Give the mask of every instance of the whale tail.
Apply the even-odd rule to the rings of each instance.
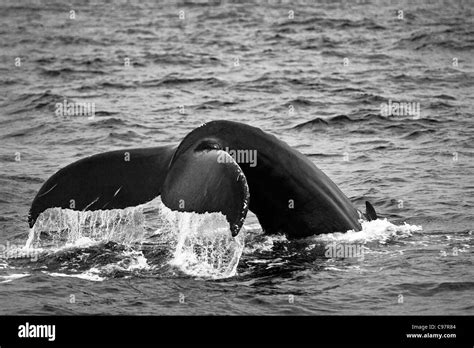
[[[297,238],[318,234],[361,229],[358,212],[339,188],[313,163],[305,156],[274,136],[254,127],[231,121],[212,121],[201,126],[188,133],[178,146],[165,146],[112,151],[88,157],[73,163],[59,170],[44,183],[34,199],[29,212],[29,224],[32,228],[40,214],[51,207],[83,211],[121,209],[146,203],[160,195],[164,205],[173,211],[203,213],[221,213],[226,216],[231,234],[235,237],[241,228],[249,209],[253,212],[266,233],[284,232],[289,236]],[[377,219],[376,210],[367,202],[367,216],[369,220]]]
[[[367,200],[366,203],[366,213],[365,215],[368,221],[376,220],[378,217],[376,212],[373,206]]]
[[[186,153],[178,158],[174,158],[176,146],[161,146],[163,147],[129,149],[112,151],[88,157],[64,167],[45,182],[34,199],[28,215],[29,227],[33,227],[40,214],[49,208],[55,207],[83,211],[120,209],[145,203],[160,195],[164,204],[172,210],[184,212],[208,213],[219,212],[226,216],[231,234],[236,236],[244,223],[249,204],[249,191],[246,179],[237,163],[225,152],[211,147],[201,148]]]

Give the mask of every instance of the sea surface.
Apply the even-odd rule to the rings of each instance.
[[[474,61],[474,1],[361,1],[347,2],[319,1],[181,1],[0,1],[0,314],[121,314],[144,315],[210,314],[239,315],[369,315],[474,314]],[[231,239],[221,214],[176,214],[162,205],[159,197],[139,207],[91,213],[52,209],[30,231],[26,219],[31,202],[43,183],[60,168],[83,157],[111,150],[179,143],[186,134],[203,123],[220,119],[244,122],[270,132],[305,154],[339,186],[359,210],[364,210],[365,199],[373,203],[380,219],[363,223],[363,230],[320,235],[301,240],[290,240],[283,235],[264,236],[255,216],[250,213],[238,238]],[[94,115],[59,113],[58,102],[94,104]],[[355,248],[356,254],[327,255],[341,245]],[[410,103],[411,109],[384,111],[389,104]]]

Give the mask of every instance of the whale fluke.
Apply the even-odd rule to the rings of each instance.
[[[162,146],[164,147],[142,148],[112,151],[91,156],[75,162],[59,170],[44,183],[34,199],[28,215],[29,226],[32,227],[41,213],[47,209],[55,207],[77,210],[95,210],[120,209],[145,203],[153,199],[159,195],[166,176],[168,166],[177,146]]]
[[[265,233],[284,233],[293,238],[306,237],[316,234],[360,230],[359,212],[337,186],[305,156],[274,136],[255,127],[232,121],[212,121],[201,126],[188,133],[178,146],[169,146],[113,151],[92,156],[73,163],[60,170],[45,182],[34,199],[29,214],[29,224],[32,228],[39,215],[48,208],[56,207],[80,210],[120,209],[145,203],[160,195],[164,205],[173,210],[189,212],[220,212],[226,216],[231,233],[235,236],[239,231],[249,209],[256,215]],[[366,207],[368,220],[377,219],[377,214],[368,201]]]
[[[161,194],[163,203],[171,210],[201,213],[210,212],[220,212],[226,216],[232,236],[237,235],[243,224],[249,207],[249,190],[245,176],[237,163],[225,151],[212,149],[207,144],[200,144],[200,148],[176,158],[170,168],[171,161],[175,152],[176,146],[170,146],[140,149],[119,150],[91,156],[73,163],[58,171],[44,184],[34,199],[29,214],[29,224],[32,228],[39,215],[48,208],[57,207],[82,211],[120,209],[145,203],[152,200]],[[226,159],[220,162],[219,158]]]

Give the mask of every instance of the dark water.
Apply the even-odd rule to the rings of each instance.
[[[473,314],[474,130],[474,42],[473,3],[469,1],[418,2],[298,3],[281,2],[255,3],[184,2],[177,4],[133,1],[64,3],[59,1],[2,1],[0,35],[0,243],[0,306],[2,314],[464,314]],[[43,182],[56,171],[74,160],[107,150],[175,143],[201,123],[217,119],[235,120],[257,126],[280,137],[306,155],[333,179],[359,209],[367,199],[373,203],[381,218],[364,226],[363,232],[320,236],[292,242],[283,236],[264,236],[254,215],[248,217],[239,245],[219,235],[220,217],[172,216],[163,210],[158,199],[144,206],[106,216],[78,216],[67,210],[43,224],[43,234],[35,236],[35,257],[20,257],[30,232],[26,223],[29,206]],[[64,101],[95,103],[95,117],[57,115],[56,104]],[[420,114],[382,115],[381,104],[389,101],[419,104]],[[363,257],[328,258],[325,251],[333,242],[361,247]],[[179,241],[200,227],[210,227],[211,240],[189,239],[178,254]],[[58,229],[58,218],[69,220],[69,230]],[[237,269],[224,268],[237,260]],[[86,219],[100,219],[100,227]],[[214,266],[205,263],[213,256]]]

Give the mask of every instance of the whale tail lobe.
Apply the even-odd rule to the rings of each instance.
[[[207,212],[219,212],[226,216],[232,236],[236,236],[240,230],[245,220],[249,205],[249,190],[246,178],[239,166],[227,152],[217,149],[208,149],[202,150],[198,149],[194,151],[189,151],[181,155],[172,163],[163,185],[161,195],[163,204],[172,210],[184,212],[193,212],[201,214]]]
[[[111,151],[88,157],[73,163],[61,169],[46,181],[37,194],[30,209],[28,218],[29,226],[33,227],[40,214],[49,208],[55,207],[74,210],[85,211],[120,209],[146,203],[161,195],[163,203],[172,210],[184,212],[209,213],[219,212],[226,216],[231,234],[236,237],[243,224],[249,207],[249,191],[246,179],[239,166],[226,152],[213,148],[187,152],[172,161],[177,146],[163,146],[159,147]]]

